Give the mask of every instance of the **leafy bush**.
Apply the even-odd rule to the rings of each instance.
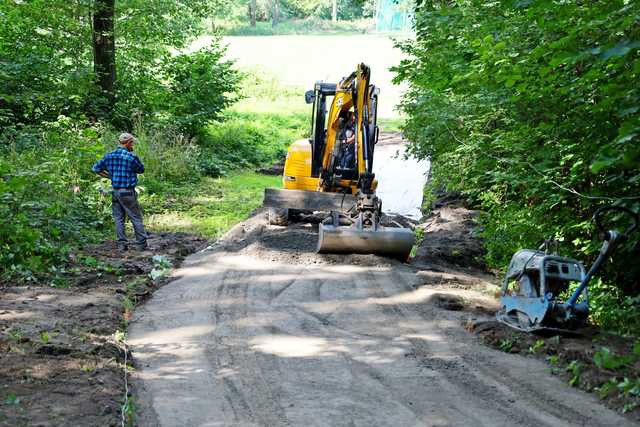
[[[600,244],[589,239],[594,230],[589,217],[602,204],[615,203],[640,211],[640,92],[635,82],[640,71],[640,30],[634,18],[640,11],[640,4],[621,0],[586,2],[547,2],[534,0],[514,2],[421,2],[416,11],[417,40],[399,44],[409,57],[396,68],[397,78],[410,84],[402,108],[409,117],[405,130],[416,156],[432,158],[434,180],[438,184],[462,192],[488,213],[482,218],[490,265],[505,267],[512,253],[520,247],[535,247],[548,236],[564,239],[566,250],[578,259],[593,260]],[[637,320],[638,306],[625,303],[639,293],[640,266],[637,262],[638,233],[620,249],[601,274],[607,287],[614,286],[622,292],[599,292],[594,286],[594,312],[599,323],[622,326],[621,318],[612,319],[613,308],[624,309],[624,318]]]
[[[225,21],[218,24],[218,29],[226,35],[239,36],[291,35],[294,34],[307,35],[312,34],[317,35],[330,33],[337,34],[361,34],[366,32],[370,25],[370,20],[366,19],[362,19],[349,21],[339,21],[335,23],[328,19],[311,17],[302,19],[293,19],[282,22],[273,28],[270,22],[258,22],[255,27],[250,26],[246,20],[229,22]]]
[[[45,123],[39,128],[25,128],[20,131],[13,129],[13,141],[20,141],[2,149],[0,159],[0,280],[18,279],[23,280],[33,279],[43,274],[54,272],[65,260],[70,249],[101,238],[112,230],[110,184],[106,179],[99,180],[91,170],[92,164],[107,152],[116,148],[118,132],[99,123],[91,125],[86,122],[61,116],[57,121]],[[150,193],[165,191],[169,187],[195,181],[201,177],[197,162],[200,148],[176,131],[138,125],[134,131],[139,140],[135,150],[146,165],[146,173],[140,176],[140,187]]]
[[[200,163],[203,173],[212,176],[224,175],[231,170],[271,163],[279,159],[283,159],[288,146],[294,141],[301,138],[306,134],[307,120],[300,115],[290,115],[238,113],[230,113],[226,121],[214,123],[208,126],[200,141],[201,151]]]
[[[219,117],[220,112],[235,100],[235,95],[240,81],[238,72],[231,68],[233,64],[231,61],[223,61],[225,49],[219,46],[219,41],[215,41],[211,46],[192,53],[178,55],[167,60],[163,66],[164,78],[168,83],[168,90],[163,98],[166,111],[170,115],[172,123],[189,135],[196,135],[203,126],[210,121]]]
[[[0,206],[0,279],[6,280],[11,277],[33,278],[38,274],[52,269],[64,259],[70,247],[90,241],[99,235],[100,231],[109,228],[109,203],[106,198],[95,190],[90,166],[103,148],[98,139],[99,128],[76,128],[71,121],[64,119],[48,124],[39,143],[19,151],[12,150],[3,152],[3,158],[0,162],[0,192],[2,199]]]
[[[197,181],[200,177],[200,172],[197,165],[200,149],[192,138],[185,137],[181,132],[170,127],[143,125],[138,123],[133,130],[138,141],[135,147],[136,154],[140,156],[145,166],[145,173],[140,176],[140,184],[149,191],[160,191],[168,185],[177,185]],[[117,141],[115,133],[112,140]]]
[[[222,58],[224,52],[218,40],[213,40],[212,45],[197,52],[175,55],[175,49],[184,49],[202,30],[200,20],[211,12],[214,3],[204,0],[191,0],[184,2],[162,2],[157,4],[136,0],[116,3],[115,37],[117,46],[115,96],[115,106],[111,112],[95,81],[92,36],[92,15],[96,12],[97,2],[79,2],[72,8],[63,0],[35,1],[26,2],[1,2],[0,13],[4,24],[0,29],[0,128],[56,121],[59,115],[107,119],[118,128],[130,128],[137,117],[142,116],[146,120],[159,115],[193,136],[203,123],[213,118],[230,103],[237,81],[236,74]]]

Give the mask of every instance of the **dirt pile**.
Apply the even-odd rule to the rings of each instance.
[[[256,172],[265,175],[282,176],[284,172],[285,160],[284,158],[280,160],[269,166],[262,167],[256,170]]]
[[[135,305],[148,298],[154,290],[166,282],[169,266],[177,266],[184,257],[203,246],[204,240],[198,237],[181,233],[153,234],[149,240],[150,251],[141,252],[130,251],[124,256],[118,255],[113,241],[87,247],[83,253],[72,256],[72,262],[53,280],[19,287],[5,282],[0,288],[0,382],[2,386],[0,397],[4,403],[0,410],[0,425],[66,425],[107,426],[120,424],[120,409],[124,388],[124,373],[121,365],[124,361],[124,348],[117,339],[116,331],[124,329]],[[149,275],[157,272],[155,282]]]
[[[293,218],[288,226],[278,226],[268,225],[267,209],[257,209],[250,218],[235,226],[222,238],[208,248],[210,250],[221,250],[233,252],[240,252],[261,259],[273,261],[283,261],[294,264],[310,265],[314,264],[323,265],[345,264],[367,266],[386,266],[397,265],[398,262],[381,256],[357,254],[317,254],[318,228],[322,217],[317,215],[299,215]]]
[[[481,239],[477,234],[478,230],[477,217],[479,212],[468,208],[462,198],[454,194],[447,194],[438,199],[432,206],[432,212],[416,227],[424,231],[424,237],[417,249],[416,254],[411,263],[419,268],[433,269],[443,268],[466,269],[473,268],[482,270],[486,268],[483,258],[485,253]]]

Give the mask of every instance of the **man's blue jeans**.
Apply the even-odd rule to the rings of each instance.
[[[128,241],[125,232],[125,218],[128,217],[132,223],[136,238],[135,242],[138,248],[142,249],[146,248],[147,244],[146,240],[147,236],[143,223],[142,213],[136,195],[135,189],[118,189],[112,191],[112,214],[114,218],[118,247],[126,249]]]

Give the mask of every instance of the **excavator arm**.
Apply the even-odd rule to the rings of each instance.
[[[320,178],[317,190],[327,192],[339,192],[355,194],[359,190],[366,194],[372,193],[375,188],[373,169],[373,151],[377,136],[376,113],[378,90],[370,84],[370,68],[364,64],[360,64],[355,72],[342,80],[336,87],[335,94],[328,112],[324,151],[322,157]],[[356,116],[355,131],[355,141],[356,165],[355,170],[347,172],[337,170],[340,146],[338,135],[341,125],[341,118],[344,114],[352,109]]]

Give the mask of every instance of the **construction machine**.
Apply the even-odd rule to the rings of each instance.
[[[415,241],[414,232],[406,228],[385,227],[381,225],[382,202],[376,194],[377,181],[373,172],[374,150],[378,138],[377,113],[379,89],[370,83],[370,68],[364,64],[359,64],[354,72],[337,83],[316,82],[313,89],[305,93],[306,102],[313,105],[310,138],[294,142],[288,149],[283,176],[283,189],[265,189],[264,206],[269,207],[269,220],[271,224],[284,225],[293,210],[325,212],[326,216],[319,227],[318,253],[366,253],[382,255],[407,260]],[[345,119],[351,111],[354,115],[354,162],[344,162],[344,143],[339,136],[346,125]]]
[[[594,213],[593,219],[603,241],[599,254],[590,268],[586,270],[582,262],[558,254],[558,242],[549,239],[536,250],[522,249],[515,253],[510,263],[502,285],[501,308],[497,314],[497,319],[508,326],[528,333],[545,333],[573,335],[579,329],[586,325],[589,314],[588,284],[594,276],[618,247],[628,240],[630,234],[640,226],[640,215],[623,206],[603,206]],[[630,224],[624,232],[613,230],[606,230],[603,224],[603,216],[612,212],[627,218]]]

